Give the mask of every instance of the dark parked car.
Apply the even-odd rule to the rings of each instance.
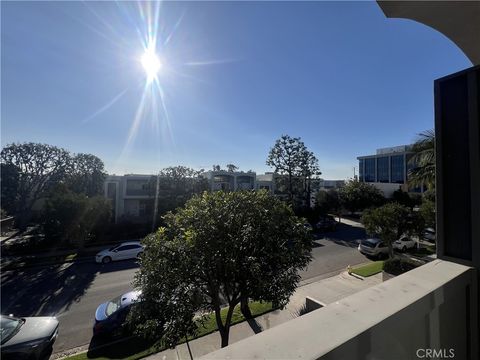
[[[125,334],[125,328],[126,318],[132,306],[138,299],[141,294],[141,291],[131,291],[115,298],[110,301],[101,304],[97,309],[95,315],[95,322],[93,330],[94,336],[114,337]]]
[[[336,230],[337,222],[334,218],[333,216],[326,216],[320,218],[315,227],[317,231],[334,231]]]
[[[424,232],[424,239],[430,242],[435,242],[436,240],[436,234],[435,229],[431,228],[426,228]]]
[[[52,351],[52,347],[58,334],[58,320],[54,317],[31,317],[19,318],[10,316],[0,315],[1,347],[1,360],[17,360],[26,359],[31,360],[44,359],[48,359]]]

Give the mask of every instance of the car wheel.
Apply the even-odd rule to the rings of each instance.
[[[102,260],[102,262],[103,264],[107,264],[111,262],[112,261],[111,257],[107,256],[105,256]]]

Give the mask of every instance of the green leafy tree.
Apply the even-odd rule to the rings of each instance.
[[[321,190],[316,193],[315,200],[315,208],[320,214],[325,215],[329,213],[333,213],[340,216],[341,210],[341,204],[339,195],[338,191],[334,190],[335,189],[331,189],[327,191]]]
[[[421,205],[419,210],[421,215],[424,220],[425,224],[425,227],[427,227],[435,229],[436,223],[435,203],[433,201],[426,199],[424,199]]]
[[[418,235],[423,231],[424,225],[420,216],[416,213],[411,211],[408,207],[395,203],[389,203],[377,208],[371,209],[367,209],[364,213],[361,220],[365,227],[367,233],[371,235],[377,236],[387,244],[389,249],[389,257],[393,259],[393,242],[397,240],[404,234],[413,235]]]
[[[31,209],[34,203],[44,195],[53,186],[66,178],[71,165],[71,156],[67,150],[50,145],[30,142],[21,144],[10,144],[3,148],[0,154],[1,163],[7,166],[14,167],[18,170],[17,192],[15,196],[15,214],[18,215],[19,220],[18,224],[20,228],[25,228],[31,216]]]
[[[266,164],[274,168],[275,173],[282,175],[286,182],[286,186],[290,202],[293,206],[295,202],[295,197],[300,197],[305,205],[309,207],[310,201],[310,190],[311,181],[313,177],[321,174],[319,170],[318,160],[313,153],[308,150],[301,138],[293,138],[287,135],[283,135],[275,142],[274,146],[270,149]],[[296,189],[295,183],[299,183],[301,191]]]
[[[429,189],[433,189],[435,186],[435,134],[433,129],[421,132],[412,147],[413,155],[409,160],[409,163],[414,167],[409,171],[408,178],[408,184],[412,187],[416,187],[425,185]]]
[[[385,198],[381,192],[374,186],[370,184],[361,182],[357,180],[351,180],[346,182],[345,186],[339,189],[339,196],[342,206],[351,213],[363,210],[367,208],[381,205],[385,202]]]
[[[131,312],[130,320],[136,327],[136,331],[147,336],[163,335],[166,343],[173,347],[180,339],[196,330],[194,316],[207,312],[214,312],[223,347],[228,345],[229,333],[234,308],[245,299],[264,301],[273,301],[280,306],[285,306],[300,280],[298,271],[306,267],[311,258],[312,239],[301,219],[297,218],[286,204],[264,191],[252,192],[227,192],[219,191],[195,196],[174,214],[170,213],[164,217],[165,227],[144,239],[145,251],[142,257],[140,268],[135,277],[134,285],[142,291],[142,303]],[[221,319],[220,312],[223,305],[228,307],[226,318]]]
[[[421,194],[413,193],[411,194],[401,190],[403,189],[399,189],[395,191],[394,190],[392,197],[392,201],[408,207],[411,208],[421,204],[422,200],[422,198]]]
[[[160,216],[162,216],[168,212],[184,205],[194,194],[198,194],[209,189],[209,185],[207,179],[202,176],[203,169],[198,171],[185,166],[174,166],[162,169],[157,176],[152,177],[149,184],[150,194],[155,198],[153,208],[155,213],[153,217],[154,218],[153,229],[155,229]]]
[[[66,183],[69,189],[77,193],[82,193],[88,196],[102,195],[106,174],[103,161],[97,157],[91,154],[80,154],[73,155],[70,168],[66,179]]]
[[[56,187],[48,198],[44,206],[42,217],[42,221],[45,235],[48,240],[57,243],[63,243],[76,246],[82,248],[86,242],[92,242],[102,236],[109,223],[112,211],[109,201],[100,196],[94,197],[88,197],[83,194],[77,194],[67,189],[65,185],[61,184]]]
[[[16,210],[16,205],[18,191],[19,181],[19,171],[18,167],[12,164],[5,164],[1,163],[0,173],[1,181],[0,179],[1,193],[1,202],[2,208],[7,211],[11,214],[15,214]]]

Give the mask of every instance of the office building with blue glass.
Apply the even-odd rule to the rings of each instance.
[[[392,195],[394,191],[401,189],[404,191],[411,191],[418,192],[420,189],[410,190],[407,185],[408,172],[413,166],[409,162],[412,155],[411,149],[411,145],[403,145],[401,146],[377,149],[375,155],[363,156],[358,157],[359,163],[359,181],[364,182],[371,183],[384,193],[384,195],[388,197]]]

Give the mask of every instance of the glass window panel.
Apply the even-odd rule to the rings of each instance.
[[[404,157],[403,155],[396,155],[391,157],[391,182],[394,183],[404,183],[404,174],[405,170]]]
[[[377,181],[380,182],[388,183],[389,181],[389,157],[380,157],[378,158],[377,159]]]
[[[365,182],[375,182],[375,158],[367,158],[369,159],[365,159]]]

